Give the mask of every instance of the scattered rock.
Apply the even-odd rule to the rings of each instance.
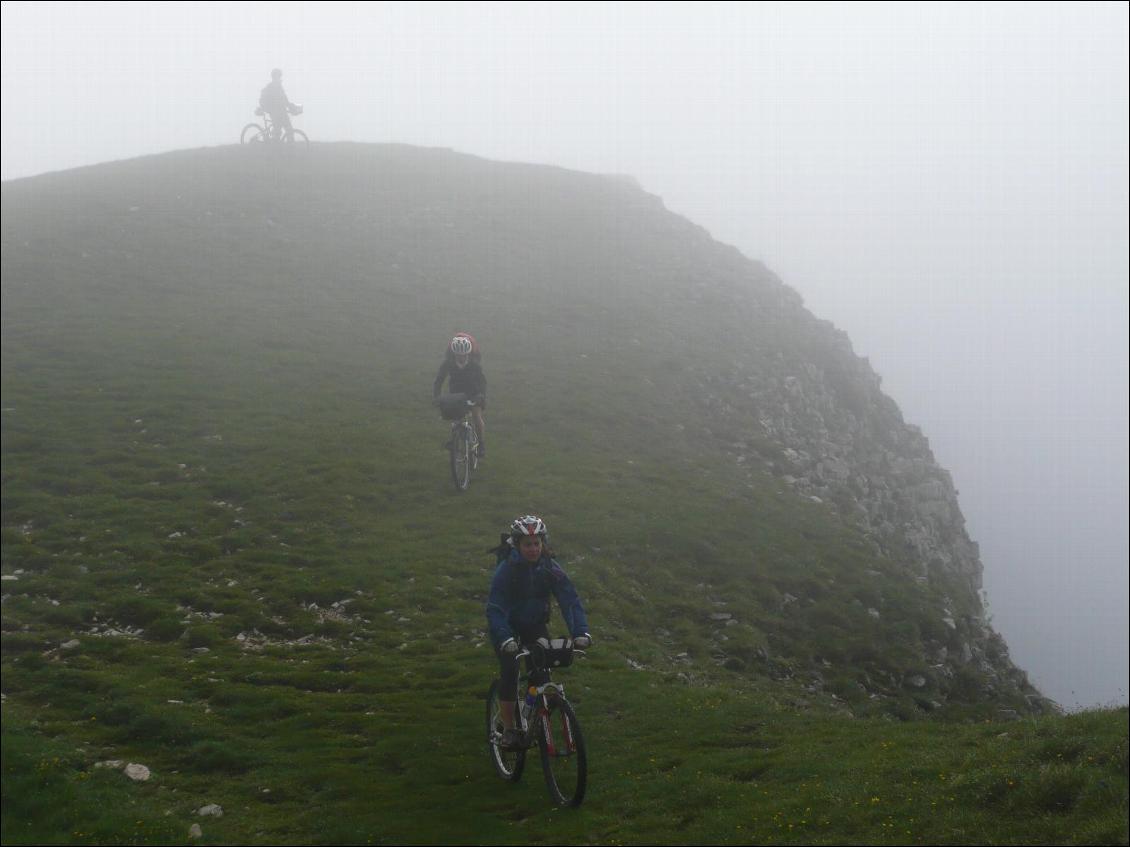
[[[217,804],[209,804],[200,808],[196,813],[200,816],[206,816],[223,817],[223,810],[221,806]]]
[[[141,764],[131,763],[125,766],[125,775],[135,781],[149,781],[151,774],[149,768]]]
[[[189,833],[189,839],[196,839],[201,838],[203,834],[200,826],[198,823],[194,823],[190,828]]]

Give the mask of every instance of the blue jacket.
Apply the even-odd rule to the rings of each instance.
[[[559,604],[570,636],[575,637],[588,632],[587,620],[579,597],[571,581],[556,561],[543,555],[536,564],[530,564],[523,560],[518,550],[512,549],[507,557],[500,560],[492,581],[486,611],[492,641],[496,648],[510,637],[518,637],[519,632],[537,628],[548,622],[550,615],[550,595],[554,596]]]

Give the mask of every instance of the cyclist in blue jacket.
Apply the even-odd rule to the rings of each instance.
[[[519,664],[515,657],[522,647],[549,635],[547,627],[550,617],[550,596],[556,597],[574,646],[583,649],[592,644],[584,608],[572,583],[547,546],[548,536],[545,523],[537,516],[527,515],[512,521],[509,538],[498,548],[499,560],[491,585],[486,611],[492,641],[500,662],[501,715],[505,730],[502,745],[510,748],[520,743],[520,735],[514,727],[513,705],[517,695]]]

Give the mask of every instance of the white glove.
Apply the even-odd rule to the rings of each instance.
[[[519,649],[519,643],[512,637],[503,642],[499,649],[502,654],[512,656],[518,653]]]
[[[591,646],[592,642],[591,636],[587,633],[576,637],[573,641],[574,648],[585,649]]]

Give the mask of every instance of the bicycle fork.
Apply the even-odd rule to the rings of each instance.
[[[554,743],[554,736],[551,724],[551,713],[549,709],[543,706],[539,711],[540,723],[542,729],[543,739],[547,754],[553,757],[563,757],[573,755],[576,751],[576,746],[572,731],[571,723],[563,710],[559,712],[561,724],[561,746]]]

